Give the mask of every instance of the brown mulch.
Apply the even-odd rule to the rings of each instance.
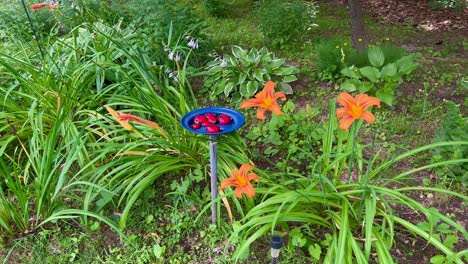
[[[468,8],[466,7],[460,10],[458,9],[432,9],[429,4],[428,0],[424,1],[406,0],[362,0],[363,9],[367,11],[371,16],[380,17],[386,22],[395,23],[406,23],[411,22],[413,26],[431,31],[444,31],[457,30],[468,31]]]

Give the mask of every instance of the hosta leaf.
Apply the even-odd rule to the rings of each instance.
[[[343,90],[347,92],[353,92],[357,90],[357,83],[360,83],[360,81],[356,80],[346,80],[341,86],[341,90]]]
[[[359,71],[362,75],[368,79],[373,82],[377,82],[380,76],[380,73],[378,69],[374,67],[370,66],[366,66],[364,67],[359,69]]]
[[[240,87],[239,91],[243,98],[244,97],[248,97],[248,92],[247,83],[243,82],[245,83],[241,83],[240,86]]]
[[[297,80],[297,77],[294,75],[287,75],[289,76],[285,76],[282,80],[284,82],[289,83],[287,82],[292,82]]]
[[[245,60],[247,54],[245,53],[247,52],[240,47],[238,46],[233,46],[232,48],[232,52],[235,57],[240,59]]]
[[[394,64],[396,64],[398,68],[398,72],[404,75],[411,73],[411,72],[419,66],[419,63],[415,62],[414,59],[414,55],[409,55],[401,58]]]
[[[257,90],[255,83],[256,84],[258,85],[258,83],[252,81],[248,81],[247,84],[247,92],[245,97],[252,97],[255,93]]]
[[[288,67],[281,68],[281,69],[273,71],[276,73],[274,74],[285,76],[285,75],[289,75],[294,74],[298,72],[298,69],[295,67],[288,66]]]
[[[360,94],[365,93],[372,89],[373,87],[373,83],[369,82],[361,82],[358,86],[358,90]]]
[[[226,97],[230,94],[234,87],[234,84],[231,82],[229,82],[229,84],[228,82],[224,88],[224,93]]]
[[[390,64],[385,65],[381,70],[380,74],[383,79],[390,79],[396,75],[397,73],[397,67],[394,63],[390,63]]]
[[[279,89],[285,93],[286,94],[291,94],[293,93],[293,89],[292,88],[288,83],[284,82],[280,82],[279,85]]]
[[[341,74],[342,74],[347,77],[351,78],[355,78],[356,79],[360,77],[360,76],[354,69],[356,68],[352,67],[347,67],[341,70]]]
[[[274,59],[274,61],[273,59],[269,65],[268,65],[271,70],[275,70],[279,68],[285,63],[285,60],[283,59]]]
[[[385,90],[381,89],[376,92],[376,97],[382,102],[390,106],[392,106],[395,98],[394,99],[393,91]]]
[[[267,72],[263,69],[256,69],[253,74],[255,79],[261,82],[263,82],[268,81],[264,79],[264,74]]]
[[[379,68],[384,64],[385,57],[383,52],[379,47],[375,46],[371,46],[368,50],[368,59],[372,66]]]
[[[247,78],[247,74],[243,72],[241,74],[240,72],[239,78],[237,82],[238,86],[239,85],[245,82],[246,78]]]

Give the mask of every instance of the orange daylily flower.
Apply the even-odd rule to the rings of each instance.
[[[57,8],[58,7],[52,4],[44,3],[40,3],[38,4],[34,4],[30,6],[30,8],[32,11],[36,11],[45,7],[47,7],[52,10],[56,10]]]
[[[147,126],[158,130],[162,134],[167,137],[167,132],[163,129],[156,123],[130,114],[120,113],[116,112],[115,110],[108,106],[105,106],[108,112],[126,129],[130,131],[136,131],[134,127],[129,123],[129,121],[133,121]]]
[[[380,102],[378,98],[369,96],[366,94],[359,94],[354,98],[349,94],[345,92],[341,92],[337,100],[343,107],[336,109],[336,114],[337,118],[341,118],[339,125],[340,129],[348,130],[352,123],[356,120],[360,119],[364,119],[367,123],[371,123],[375,121],[374,115],[366,110],[369,106],[378,106],[380,109]]]
[[[246,100],[241,104],[240,108],[259,107],[256,115],[258,119],[262,120],[266,119],[264,114],[266,110],[271,111],[274,115],[279,115],[282,113],[277,101],[280,97],[283,101],[287,99],[283,92],[279,92],[273,93],[276,83],[272,81],[268,81],[265,85],[263,90],[256,94],[255,98]]]
[[[254,180],[254,181],[258,182],[258,175],[254,173],[247,173],[255,167],[247,163],[246,163],[241,166],[239,170],[232,170],[231,173],[232,177],[226,179],[221,182],[220,188],[223,189],[229,186],[236,187],[235,192],[235,196],[238,198],[242,198],[242,193],[245,193],[247,197],[251,198],[255,195],[255,191],[250,181]]]

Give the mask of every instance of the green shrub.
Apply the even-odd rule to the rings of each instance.
[[[269,0],[267,1],[262,1],[256,11],[257,23],[259,28],[263,34],[273,45],[282,46],[292,39],[295,42],[302,40],[307,30],[312,26],[317,13],[316,5],[312,2],[306,2],[302,0],[290,0],[286,1],[280,0]]]
[[[320,142],[322,135],[323,127],[314,121],[313,119],[318,113],[317,109],[311,108],[308,104],[305,109],[297,109],[292,101],[288,100],[282,108],[283,115],[272,115],[270,122],[256,124],[253,128],[248,131],[246,138],[250,140],[250,145],[253,147],[261,145],[265,145],[269,146],[263,150],[263,154],[268,157],[273,157],[280,160],[276,165],[280,168],[284,168],[306,164],[309,160],[309,155],[302,150],[309,145],[308,138],[314,138],[314,147],[319,147],[316,143]]]
[[[205,87],[209,92],[212,101],[222,94],[232,103],[236,103],[245,98],[250,98],[268,81],[273,81],[278,82],[280,89],[287,93],[292,93],[292,90],[288,83],[297,80],[294,74],[298,73],[298,68],[291,66],[287,66],[284,59],[279,59],[264,47],[259,50],[254,48],[249,51],[245,50],[235,45],[232,49],[232,55],[226,55],[218,60],[213,61],[208,64],[207,77],[205,83]]]
[[[408,75],[420,65],[415,60],[416,54],[407,55],[400,58],[394,62],[388,62],[383,51],[379,46],[371,46],[367,51],[368,64],[362,67],[354,65],[352,65],[341,70],[341,74],[348,78],[349,78],[341,84],[341,89],[348,92],[352,92],[367,93],[374,96],[387,105],[392,106],[395,102],[395,91],[403,81],[403,77]]]
[[[315,48],[316,58],[316,66],[318,71],[317,74],[319,79],[324,80],[334,80],[340,78],[340,72],[345,66],[344,59],[348,58],[352,48],[345,42],[339,40],[329,39],[325,39],[318,44]]]
[[[433,140],[434,143],[446,141],[459,141],[468,140],[468,119],[461,114],[459,106],[449,101],[447,103],[447,114],[443,116],[441,128],[436,132],[436,136]],[[464,187],[468,185],[468,163],[463,164],[447,165],[435,168],[435,171],[438,176],[445,179],[447,177],[461,183]],[[432,162],[434,163],[450,159],[468,157],[468,146],[454,145],[452,146],[438,147],[431,152],[433,153]]]
[[[369,49],[365,49],[364,51],[358,51],[353,49],[349,50],[345,51],[346,55],[344,60],[346,65],[350,66],[353,65],[357,67],[362,67],[371,65],[368,59],[368,55]],[[379,46],[384,55],[385,59],[385,63],[394,63],[403,56],[407,55],[406,51],[402,48],[391,45],[382,45],[384,46]]]
[[[211,16],[218,17],[226,17],[229,15],[229,11],[231,7],[230,4],[225,1],[221,0],[205,0],[205,7],[207,11]]]

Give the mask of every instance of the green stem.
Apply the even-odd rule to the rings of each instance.
[[[39,38],[37,34],[33,24],[27,7],[24,1],[25,0],[21,0],[21,2],[23,6],[25,12],[30,25],[33,37],[37,44],[43,61],[45,60],[45,56],[39,41]]]

